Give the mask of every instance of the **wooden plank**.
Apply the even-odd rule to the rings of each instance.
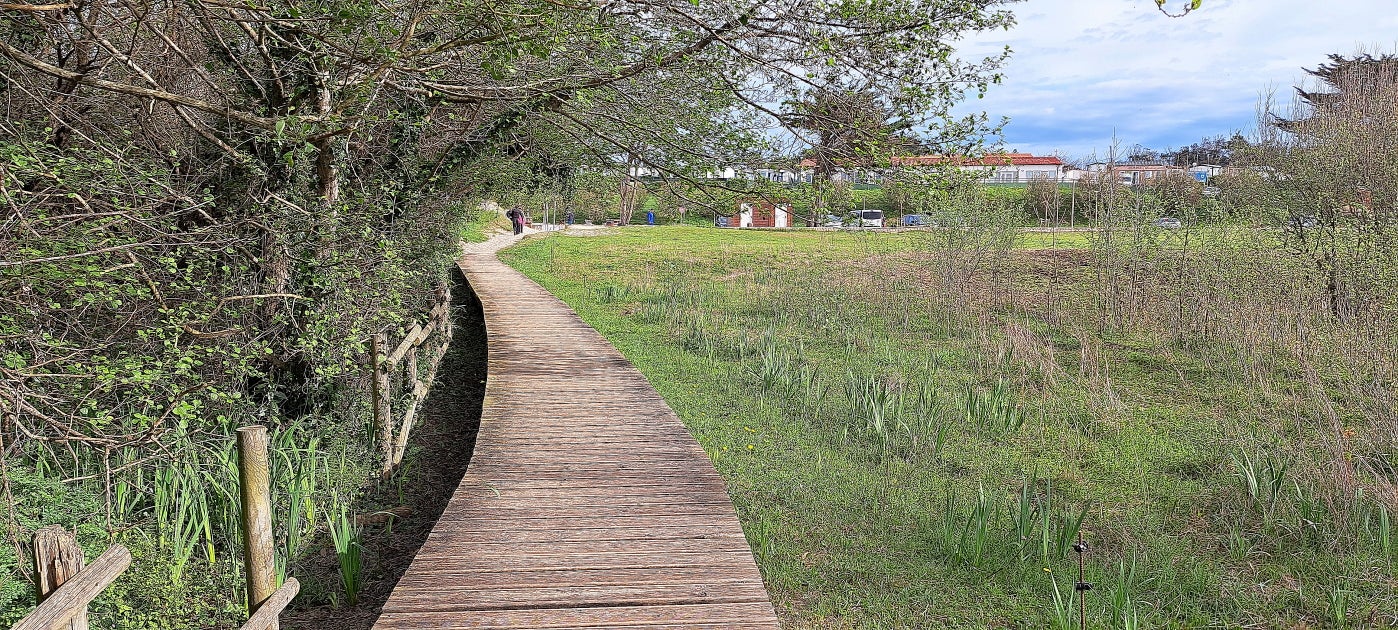
[[[397,433],[395,441],[392,459],[392,464],[395,468],[400,464],[406,452],[409,439],[419,407],[426,395],[426,389],[419,379],[419,368],[417,354],[417,346],[412,346],[407,352],[406,379],[413,384],[412,397]]]
[[[482,488],[478,491],[460,490],[458,497],[452,500],[457,503],[468,502],[481,505],[507,505],[524,502],[531,503],[546,502],[551,505],[564,506],[584,506],[614,504],[629,504],[638,505],[696,500],[707,502],[729,502],[729,495],[724,489],[706,485],[685,486],[689,491],[671,489],[666,486],[627,487],[602,489],[594,488],[549,488],[490,490]]]
[[[424,329],[420,324],[414,323],[413,327],[411,328],[400,343],[385,359],[386,369],[391,372],[404,357],[408,351],[414,348],[422,342],[421,338],[424,333]]]
[[[741,528],[733,526],[680,524],[669,527],[628,528],[624,527],[574,529],[528,529],[453,531],[449,533],[433,533],[429,539],[429,553],[448,548],[469,549],[481,548],[486,545],[503,545],[517,543],[567,543],[581,541],[636,543],[657,540],[696,538],[694,537],[723,538],[745,541]]]
[[[722,526],[738,527],[736,518],[706,514],[704,515],[690,515],[614,517],[578,517],[566,519],[539,517],[462,517],[445,519],[458,524],[450,526],[459,528],[526,529],[555,529],[561,526],[575,528],[592,529],[614,527],[672,527],[691,526],[695,527]]]
[[[579,491],[594,489],[600,492],[607,491],[592,480],[575,478],[551,479],[476,476],[469,473],[460,485],[457,492],[482,493],[482,497],[510,490],[522,491],[540,489],[548,489],[559,491],[574,489]],[[706,476],[701,478],[687,477],[672,478],[666,477],[638,476],[631,479],[613,478],[612,488],[640,491],[644,488],[655,486],[673,489],[678,492],[689,486],[700,486],[721,491],[727,491],[718,475]]]
[[[537,609],[478,611],[465,615],[432,611],[384,614],[375,626],[386,630],[459,629],[574,628],[579,627],[610,628],[670,624],[679,627],[691,627],[695,624],[723,624],[724,628],[737,624],[758,624],[754,627],[778,629],[774,618],[768,626],[759,624],[764,617],[772,617],[770,603],[737,603]]]
[[[639,625],[627,624],[615,624],[603,626],[591,625],[581,625],[547,626],[551,630],[774,630],[778,626],[756,622],[736,622],[729,621],[716,623],[687,622],[680,624],[647,622]],[[512,626],[516,629],[521,626]]]
[[[295,577],[288,577],[281,587],[280,587],[259,606],[257,610],[239,630],[263,630],[274,629],[278,627],[278,619],[281,613],[299,592],[299,583]]]
[[[721,502],[665,504],[562,507],[550,505],[503,506],[497,505],[472,505],[465,507],[449,508],[439,517],[444,520],[456,520],[470,518],[508,519],[515,518],[548,518],[559,520],[587,517],[607,518],[680,516],[708,516],[713,510],[732,505],[726,500]]]
[[[506,609],[600,606],[626,606],[725,603],[747,603],[766,600],[766,593],[761,584],[738,578],[725,581],[713,581],[697,584],[593,585],[572,585],[548,587],[469,589],[441,588],[401,598],[395,602],[396,608],[384,611],[433,609],[439,611],[486,611]]]
[[[641,540],[587,540],[565,541],[504,542],[450,544],[438,541],[422,550],[420,557],[434,557],[452,558],[464,554],[472,555],[478,560],[522,555],[533,557],[559,556],[583,553],[640,554],[667,553],[699,553],[707,551],[744,551],[750,549],[740,531],[731,536],[676,538]]]
[[[672,567],[588,569],[574,568],[512,571],[505,573],[485,573],[463,570],[444,571],[404,576],[399,582],[400,587],[428,587],[439,590],[486,590],[498,588],[560,587],[598,585],[636,585],[678,583],[694,580],[696,576],[709,574],[726,566],[687,565],[683,567]]]

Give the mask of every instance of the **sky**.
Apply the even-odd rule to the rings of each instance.
[[[1081,160],[1105,159],[1115,137],[1118,148],[1128,151],[1137,144],[1158,150],[1181,147],[1206,138],[1256,128],[1258,101],[1270,89],[1284,105],[1291,103],[1294,85],[1309,80],[1304,70],[1325,62],[1329,53],[1351,54],[1362,48],[1375,52],[1398,52],[1398,0],[1204,0],[1201,8],[1179,18],[1169,18],[1157,11],[1153,0],[1032,0],[1012,6],[1018,24],[1009,31],[980,34],[962,43],[962,57],[983,56],[1009,45],[1014,52],[1004,70],[1004,83],[992,86],[984,99],[971,98],[955,110],[963,114],[978,110],[1012,119],[1004,131],[1005,149]],[[1171,8],[1183,6],[1184,0],[1168,0]]]

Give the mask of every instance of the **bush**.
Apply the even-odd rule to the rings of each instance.
[[[1165,216],[1190,218],[1197,217],[1203,198],[1203,185],[1192,177],[1184,173],[1166,173],[1163,177],[1153,178],[1143,186],[1144,191],[1156,200],[1161,213]]]
[[[1066,220],[1070,220],[1071,193],[1065,193],[1057,181],[1049,179],[1037,179],[1030,181],[1024,190],[1024,208],[1029,217],[1041,223],[1050,222],[1057,224]]]

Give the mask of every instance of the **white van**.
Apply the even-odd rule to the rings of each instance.
[[[851,214],[855,214],[857,218],[855,225],[859,227],[883,227],[884,213],[879,210],[870,210],[866,209],[861,211],[855,211]]]

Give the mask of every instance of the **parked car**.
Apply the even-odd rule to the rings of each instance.
[[[1171,217],[1163,217],[1155,219],[1151,223],[1151,225],[1158,228],[1169,229],[1179,229],[1183,227],[1182,223],[1179,219]]]
[[[901,225],[910,227],[915,226],[925,226],[930,223],[929,219],[926,215],[918,214],[910,214],[901,217]]]
[[[843,219],[836,215],[826,215],[824,222],[822,224],[823,227],[842,227],[844,223]]]

